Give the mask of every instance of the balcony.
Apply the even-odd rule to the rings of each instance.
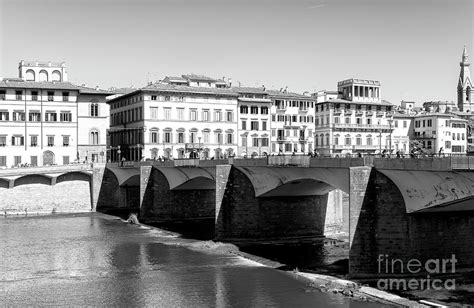
[[[278,136],[277,139],[278,144],[279,143],[284,143],[282,142],[286,141],[286,137],[284,136]]]

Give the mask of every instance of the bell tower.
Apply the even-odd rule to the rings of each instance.
[[[473,103],[474,105],[473,94],[473,87],[469,68],[470,64],[468,58],[467,49],[465,45],[464,47],[462,56],[462,60],[460,63],[461,68],[460,73],[457,90],[458,94],[458,107],[460,111],[469,112],[474,112],[474,108]]]

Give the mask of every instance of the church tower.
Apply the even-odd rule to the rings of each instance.
[[[474,105],[473,94],[473,87],[469,68],[470,64],[468,59],[467,49],[465,45],[462,56],[462,62],[459,63],[461,67],[459,80],[457,89],[458,93],[458,107],[460,111],[469,112],[474,112],[474,108],[473,103]]]

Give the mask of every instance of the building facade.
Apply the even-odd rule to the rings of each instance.
[[[393,105],[381,99],[380,82],[372,80],[348,79],[338,83],[338,93],[337,98],[334,93],[318,92],[314,95],[317,101],[315,112],[315,148],[320,154],[333,155],[362,153],[371,154],[385,152],[395,152],[392,144],[393,122],[392,112]]]
[[[469,113],[474,111],[473,107],[474,100],[472,96],[474,91],[473,88],[472,81],[470,73],[470,65],[468,57],[467,50],[466,46],[464,46],[462,57],[462,61],[460,63],[460,74],[458,82],[457,90],[458,98],[458,107],[460,111],[469,112]]]
[[[100,153],[106,150],[106,128],[108,120],[108,114],[105,97],[110,94],[104,91],[78,86],[62,81],[37,81],[41,76],[43,67],[36,68],[32,66],[32,62],[20,61],[20,74],[23,78],[5,78],[0,81],[0,167],[13,167],[26,164],[35,166],[59,164],[68,164],[76,161],[93,160],[98,161]],[[51,67],[54,77],[60,80],[66,79],[56,67]],[[102,117],[89,114],[92,105],[98,110],[102,110]],[[28,67],[23,67],[22,63],[28,63]],[[22,79],[31,79],[35,76],[34,80],[26,81]],[[62,67],[65,72],[65,67],[62,62]],[[32,74],[30,70],[38,73]]]
[[[109,101],[111,115],[110,122],[110,157],[114,162],[122,159],[133,160],[167,158],[165,159],[198,157],[205,158],[220,158],[237,155],[237,100],[238,94],[227,88],[222,88],[222,81],[199,75],[184,75],[180,77],[167,77],[162,81],[113,99]]]
[[[441,147],[444,154],[465,154],[467,150],[467,146],[468,142],[467,137],[467,125],[468,121],[457,117],[447,113],[427,113],[415,116],[414,120],[413,139],[419,141],[424,149],[433,154],[438,154]]]
[[[270,111],[273,101],[269,98],[265,88],[236,87],[231,90],[239,95],[238,100],[237,112],[238,118],[238,155],[242,157],[261,157],[271,153],[270,144],[270,136],[271,132],[270,125],[271,122]]]
[[[271,116],[271,136],[270,140],[271,144],[271,154],[301,154],[308,153],[313,151],[314,137],[313,139],[314,128],[315,98],[295,93],[289,92],[285,89],[280,91],[268,90],[267,92],[272,102],[270,110]]]

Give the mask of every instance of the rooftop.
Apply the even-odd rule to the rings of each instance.
[[[36,61],[28,61],[22,60],[21,62],[20,60],[20,65],[24,66],[33,67],[61,67],[65,66],[65,62],[54,62]]]
[[[380,86],[380,82],[375,80],[358,79],[352,78],[350,79],[349,79],[338,82],[338,86],[348,84],[356,84],[367,85]]]
[[[231,90],[237,93],[244,93],[261,94],[268,94],[266,90],[262,87],[232,87]]]
[[[309,100],[313,101],[317,99],[316,98],[309,96],[307,96],[300,94],[292,92],[283,92],[275,90],[268,90],[266,91],[271,97],[278,98],[296,99],[305,100]]]
[[[36,89],[65,90],[76,90],[81,93],[88,94],[98,94],[111,95],[115,93],[95,88],[91,88],[83,86],[78,86],[73,84],[69,82],[64,82],[54,81],[48,82],[44,81],[40,82],[30,81],[24,81],[23,79],[15,78],[3,78],[0,82],[0,88]]]
[[[213,78],[202,75],[192,74],[188,74],[186,75],[182,75],[182,79],[183,78],[187,80],[194,81],[201,81],[212,82],[216,82],[217,80]]]

